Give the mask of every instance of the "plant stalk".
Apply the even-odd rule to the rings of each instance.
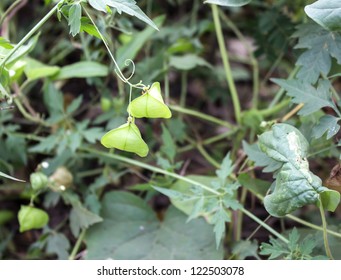
[[[231,124],[218,118],[213,117],[213,116],[202,113],[195,110],[193,110],[181,107],[181,106],[174,105],[170,105],[169,108],[180,113],[183,113],[189,115],[194,116],[201,119],[217,124],[231,129],[235,127]]]
[[[335,260],[334,259],[331,252],[328,239],[327,226],[326,217],[325,219],[325,214],[322,202],[320,199],[319,204],[320,204],[319,207],[322,221],[323,231],[323,235],[324,245],[327,257],[328,256],[331,260]]]
[[[74,260],[77,254],[77,252],[78,252],[82,242],[85,236],[86,230],[87,229],[83,229],[80,234],[72,251],[70,255],[69,256],[69,260]]]
[[[228,53],[225,46],[221,24],[220,22],[218,9],[217,5],[212,4],[211,6],[212,10],[213,18],[215,26],[216,34],[217,38],[224,67],[227,81],[230,91],[234,109],[235,115],[236,120],[239,125],[241,121],[241,110],[240,103],[238,95],[232,74],[232,71],[229,62]]]
[[[289,240],[284,237],[284,236],[280,234],[272,228],[257,217],[250,212],[244,208],[239,209],[246,215],[255,221],[260,225],[266,229],[275,236],[279,239],[286,243],[289,243]]]
[[[178,179],[189,183],[198,186],[207,191],[215,195],[221,195],[219,192],[210,187],[198,182],[188,178],[166,170],[147,164],[143,163],[143,162],[128,158],[120,156],[115,154],[111,154],[104,152],[98,151],[94,149],[90,148],[80,148],[79,150],[100,156],[113,159],[131,165],[138,166],[147,170],[149,170],[153,172],[158,173]]]

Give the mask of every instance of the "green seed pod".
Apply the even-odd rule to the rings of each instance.
[[[147,145],[142,138],[139,129],[133,122],[129,122],[121,126],[108,132],[103,136],[101,140],[101,144],[107,148],[115,148],[126,151],[135,153],[141,157],[145,157],[148,153],[149,149]]]
[[[39,229],[43,227],[48,223],[49,219],[49,218],[48,214],[44,211],[35,207],[27,206],[22,205],[18,213],[18,219],[20,227],[20,232],[22,232],[33,229]]]
[[[166,104],[165,104],[161,95],[160,82],[156,82],[152,84],[151,88],[144,91],[142,95],[132,101],[128,107],[128,112],[133,116],[137,118],[144,118],[142,117],[151,118],[171,118],[172,114],[170,110]]]
[[[30,175],[30,180],[32,189],[36,191],[37,191],[46,187],[49,181],[47,176],[44,174],[40,172],[35,172]]]
[[[102,111],[105,112],[109,111],[112,105],[112,103],[110,99],[106,97],[102,97],[100,100],[101,106]]]

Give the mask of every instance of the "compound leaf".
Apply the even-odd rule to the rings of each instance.
[[[224,186],[227,178],[232,172],[234,167],[231,159],[230,158],[230,153],[228,153],[223,160],[223,161],[221,165],[220,169],[217,170],[216,173],[222,184],[222,186]]]
[[[324,80],[320,81],[317,89],[308,83],[297,80],[272,79],[272,81],[276,83],[280,86],[287,91],[287,95],[293,97],[292,102],[297,104],[304,103],[304,107],[297,113],[304,116],[311,114],[317,111],[322,108],[326,107],[330,107],[335,109],[335,105],[331,98],[330,83],[328,80]]]
[[[320,75],[327,76],[331,68],[332,62],[331,58],[333,57],[337,60],[338,64],[341,64],[341,36],[339,33],[326,30],[315,24],[306,24],[300,26],[297,32],[294,33],[293,37],[299,38],[299,41],[295,48],[302,49],[306,49],[299,57],[296,63],[300,68],[297,74],[297,78],[305,82],[312,84],[316,83]]]

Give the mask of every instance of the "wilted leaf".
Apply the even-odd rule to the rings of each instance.
[[[271,131],[266,132],[259,136],[259,145],[261,150],[269,157],[284,164],[276,175],[275,189],[271,194],[265,197],[264,201],[264,205],[266,209],[271,215],[279,217],[287,214],[307,204],[317,204],[320,200],[320,194],[324,192],[330,192],[330,190],[322,186],[322,182],[320,178],[313,174],[309,169],[309,164],[306,158],[308,147],[308,142],[300,132],[292,126],[285,124],[277,124],[273,126]],[[332,199],[324,202],[332,204],[324,205],[327,210],[335,206],[334,194]]]
[[[241,143],[243,144],[243,148],[247,155],[250,160],[254,161],[256,166],[265,167],[262,172],[273,172],[277,170],[282,167],[282,162],[277,161],[267,156],[260,150],[258,145],[256,143],[251,145],[244,141]]]

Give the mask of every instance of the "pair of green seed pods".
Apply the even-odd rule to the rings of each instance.
[[[148,146],[142,138],[139,129],[134,123],[133,118],[129,118],[127,122],[119,127],[111,130],[104,135],[101,139],[101,144],[107,148],[116,148],[121,150],[135,153],[141,157],[147,156],[149,150]],[[163,100],[161,93],[160,84],[159,82],[154,82],[150,88],[143,90],[142,95],[132,101],[129,105],[127,110],[132,117],[137,118],[169,118],[173,115],[170,110]]]

